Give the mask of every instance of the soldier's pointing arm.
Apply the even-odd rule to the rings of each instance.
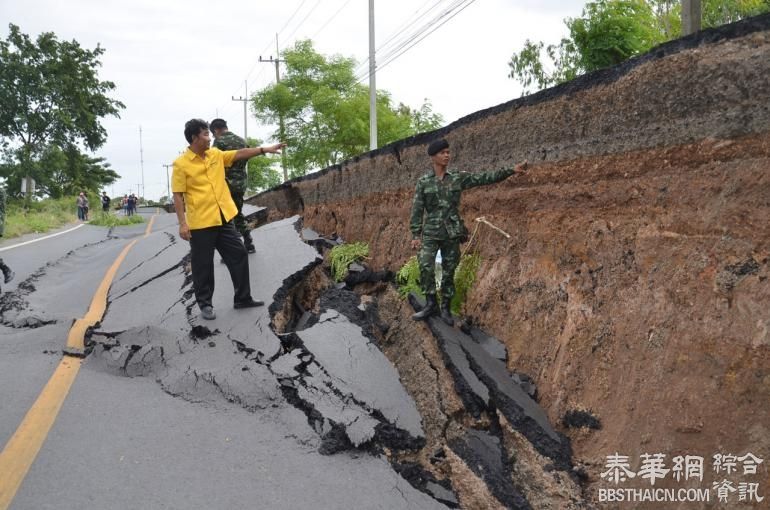
[[[474,173],[462,172],[460,175],[461,188],[466,189],[478,186],[486,185],[502,181],[517,172],[523,173],[527,167],[527,161],[524,162],[513,167],[500,169],[481,173]]]

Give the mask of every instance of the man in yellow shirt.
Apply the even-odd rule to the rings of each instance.
[[[286,144],[278,143],[271,146],[227,151],[210,148],[210,136],[208,123],[200,119],[192,119],[185,124],[184,135],[190,146],[173,164],[172,190],[176,212],[179,223],[179,234],[182,239],[190,241],[193,287],[202,318],[212,320],[216,318],[212,304],[214,285],[214,249],[218,251],[228,268],[234,287],[234,308],[249,308],[263,305],[263,301],[256,301],[251,297],[247,252],[231,221],[238,212],[225,180],[225,167],[231,167],[233,162],[268,153],[278,153]]]

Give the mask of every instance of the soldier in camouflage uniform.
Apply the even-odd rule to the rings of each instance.
[[[437,310],[435,278],[435,266],[436,254],[440,249],[442,260],[441,298],[441,319],[450,326],[454,323],[450,310],[450,304],[455,291],[454,286],[454,274],[460,260],[460,243],[466,241],[468,233],[459,212],[461,193],[466,189],[502,181],[517,172],[524,172],[528,166],[525,162],[514,167],[484,173],[448,172],[447,168],[449,161],[449,145],[443,138],[429,144],[428,153],[433,163],[433,171],[420,178],[417,182],[411,215],[410,228],[412,235],[411,248],[420,250],[418,256],[421,290],[426,296],[426,306],[412,317],[416,320],[422,320],[434,314]]]
[[[242,236],[248,253],[255,253],[255,249],[248,224],[242,212],[244,196],[247,189],[247,160],[241,160],[235,162],[232,166],[226,169],[226,180],[233,200],[237,208],[238,212],[233,221],[235,228]],[[214,119],[210,125],[211,132],[215,138],[213,147],[223,151],[246,148],[247,144],[242,138],[229,131],[226,122],[222,119]]]
[[[0,237],[4,236],[5,215],[6,207],[6,194],[2,186],[0,186]],[[0,269],[3,274],[3,279],[4,283],[10,282],[13,278],[15,274],[4,262],[0,257]]]

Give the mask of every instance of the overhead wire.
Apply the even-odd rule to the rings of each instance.
[[[401,51],[397,54],[387,58],[381,65],[378,65],[378,69],[382,69],[388,65],[434,32],[475,2],[477,0],[468,0],[466,4],[461,6],[457,11],[443,21],[437,26],[423,35],[413,43]]]
[[[438,0],[422,14],[418,14],[431,0],[426,0],[411,16],[410,14],[411,21],[408,20],[402,23],[398,28],[393,31],[386,41],[380,44],[380,46],[375,49],[375,53],[384,51],[391,42],[403,33],[410,27],[424,18],[444,0]],[[368,67],[369,57],[367,56],[354,70],[354,74],[358,75],[361,72]]]
[[[377,69],[381,69],[388,65],[431,34],[477,0],[456,0],[439,14],[404,38],[395,46],[388,51],[378,59],[381,63],[377,63]],[[364,72],[357,75],[356,79],[359,83],[369,77],[370,73],[368,69]]]
[[[283,46],[286,46],[288,41],[296,34],[299,29],[320,4],[321,0],[317,0],[313,7],[311,8],[299,24],[295,28],[293,32],[283,40]]]
[[[281,29],[277,34],[280,35],[290,24],[307,0],[301,0],[297,7],[287,20]],[[245,82],[251,78],[254,70],[260,62],[255,57],[254,63],[244,79],[240,82]],[[260,56],[266,53],[271,47],[273,43],[272,38],[265,46],[263,50],[257,55]],[[238,87],[230,96],[234,96],[240,92],[240,84]],[[264,68],[257,74],[256,78],[260,78],[265,71]],[[226,110],[226,106],[223,108],[217,108],[217,110],[223,109]],[[230,103],[225,103],[226,105],[230,105]]]
[[[351,0],[346,0],[336,12],[311,36],[311,39],[315,39],[329,24],[332,20],[336,18],[343,9],[349,4]]]

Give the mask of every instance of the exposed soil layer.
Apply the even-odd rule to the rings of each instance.
[[[483,262],[463,313],[506,344],[509,370],[532,375],[550,422],[571,438],[575,463],[587,466],[586,479],[595,488],[608,455],[618,452],[637,458],[643,453],[710,456],[719,453],[770,455],[770,281],[770,56],[770,16],[766,16],[673,43],[622,67],[588,76],[575,83],[475,114],[441,130],[451,144],[456,169],[489,169],[527,158],[533,163],[528,175],[514,177],[497,185],[465,192],[461,213],[472,231],[478,226],[473,246]],[[305,225],[321,233],[370,243],[370,268],[396,271],[413,253],[407,250],[409,212],[415,180],[427,170],[426,136],[406,140],[255,197],[257,203],[270,207],[270,218],[302,213]],[[443,414],[465,413],[464,404],[448,392],[430,397]],[[601,426],[562,426],[564,416],[581,417]],[[482,216],[511,235],[510,239],[473,220]],[[412,324],[384,320],[392,328],[416,328]],[[439,379],[424,392],[452,382]],[[715,475],[708,473],[702,487],[710,487]],[[515,441],[515,431],[507,431],[505,441]],[[426,424],[426,440],[431,444],[431,427]],[[472,501],[457,492],[463,506]],[[435,355],[425,365],[442,363]],[[392,360],[407,353],[389,353]]]

